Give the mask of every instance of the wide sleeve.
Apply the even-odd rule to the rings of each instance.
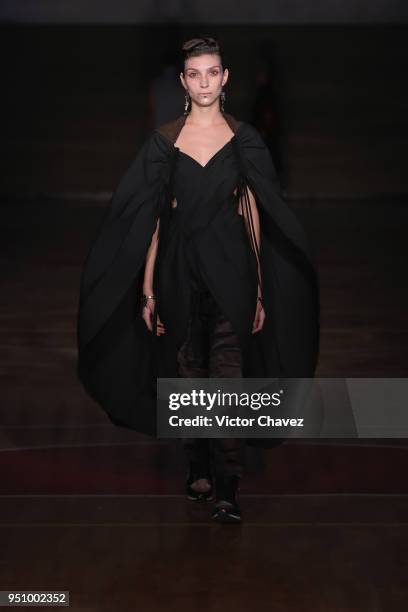
[[[80,282],[77,322],[77,339],[78,349],[77,376],[90,396],[105,410],[112,422],[152,435],[155,433],[155,390],[156,382],[153,369],[151,332],[147,328],[142,318],[140,301],[146,256],[157,222],[166,206],[167,188],[169,178],[171,151],[157,132],[153,132],[143,145],[123,176],[114,192],[100,227],[84,262]]]
[[[80,283],[78,322],[78,341],[80,346],[85,345],[97,334],[119,303],[129,285],[137,276],[143,264],[163,205],[164,189],[167,178],[168,164],[166,150],[156,132],[153,132],[143,145],[116,187],[100,228],[83,265]]]
[[[265,333],[261,334],[267,353],[269,344],[274,343],[278,351],[281,375],[291,377],[308,377],[314,375],[318,360],[320,333],[320,316],[319,283],[315,258],[309,238],[298,218],[283,198],[275,167],[269,150],[258,131],[248,123],[239,131],[237,145],[240,162],[240,190],[245,194],[245,186],[250,187],[255,197],[260,221],[260,263],[263,285],[262,290],[267,322],[265,326]]]

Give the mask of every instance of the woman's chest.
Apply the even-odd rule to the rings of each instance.
[[[174,164],[172,182],[172,198],[171,207],[180,211],[194,210],[198,211],[199,207],[211,207],[233,195],[237,185],[239,175],[237,162],[234,155],[216,155],[204,166],[188,155],[180,151]]]

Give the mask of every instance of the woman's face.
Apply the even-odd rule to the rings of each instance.
[[[189,94],[193,102],[200,106],[209,106],[215,102],[219,96],[223,86],[228,81],[228,69],[222,70],[221,61],[219,54],[206,54],[199,56],[190,58],[185,62],[184,77],[182,72],[180,76],[182,84]]]

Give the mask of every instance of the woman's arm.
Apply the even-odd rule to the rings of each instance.
[[[158,236],[160,221],[160,219],[158,219],[155,232],[152,237],[151,243],[147,252],[144,276],[143,287],[143,293],[146,295],[153,295],[153,275],[156,257],[157,253],[158,241]]]
[[[252,191],[248,185],[248,192],[250,205],[250,209],[253,222],[253,226],[256,242],[258,246],[258,250],[260,251],[260,222],[258,210],[256,204],[256,200]],[[250,232],[249,221],[246,215],[244,215],[244,219],[246,227],[247,232],[250,238]],[[241,215],[243,215],[243,210],[242,197],[239,202],[237,211]],[[260,278],[262,283],[262,280],[260,262],[258,260],[258,268],[259,280]],[[258,297],[262,297],[261,288],[258,283]]]
[[[143,286],[143,293],[147,295],[153,294],[153,274],[157,252],[158,242],[158,236],[160,221],[160,217],[157,222],[156,229],[152,237],[152,240],[147,253],[146,260],[145,272]],[[177,202],[176,198],[173,198],[171,205],[172,209],[177,207]]]

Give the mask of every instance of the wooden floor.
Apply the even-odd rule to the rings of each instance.
[[[293,440],[265,454],[255,449],[247,449],[247,472],[242,483],[240,498],[244,520],[241,526],[218,526],[209,521],[210,504],[196,506],[183,498],[185,467],[179,441],[157,441],[112,426],[75,379],[75,322],[81,264],[103,213],[103,204],[58,200],[5,201],[1,202],[0,402],[0,530],[3,554],[0,569],[1,590],[69,590],[72,610],[165,610],[334,612],[402,612],[408,608],[408,485],[408,445],[406,440]],[[381,199],[370,201],[318,202],[292,202],[313,240],[320,269],[322,309],[322,344],[319,377],[406,377],[408,361],[407,212],[406,202]]]
[[[214,526],[208,522],[208,507],[189,505],[180,496],[111,496],[2,498],[0,535],[8,559],[2,570],[2,588],[69,590],[72,610],[164,610],[174,612],[182,610],[210,611],[235,610],[240,612],[269,610],[287,612],[405,611],[407,602],[407,563],[408,501],[406,497],[380,496],[246,496],[241,502],[247,521],[241,525]]]

